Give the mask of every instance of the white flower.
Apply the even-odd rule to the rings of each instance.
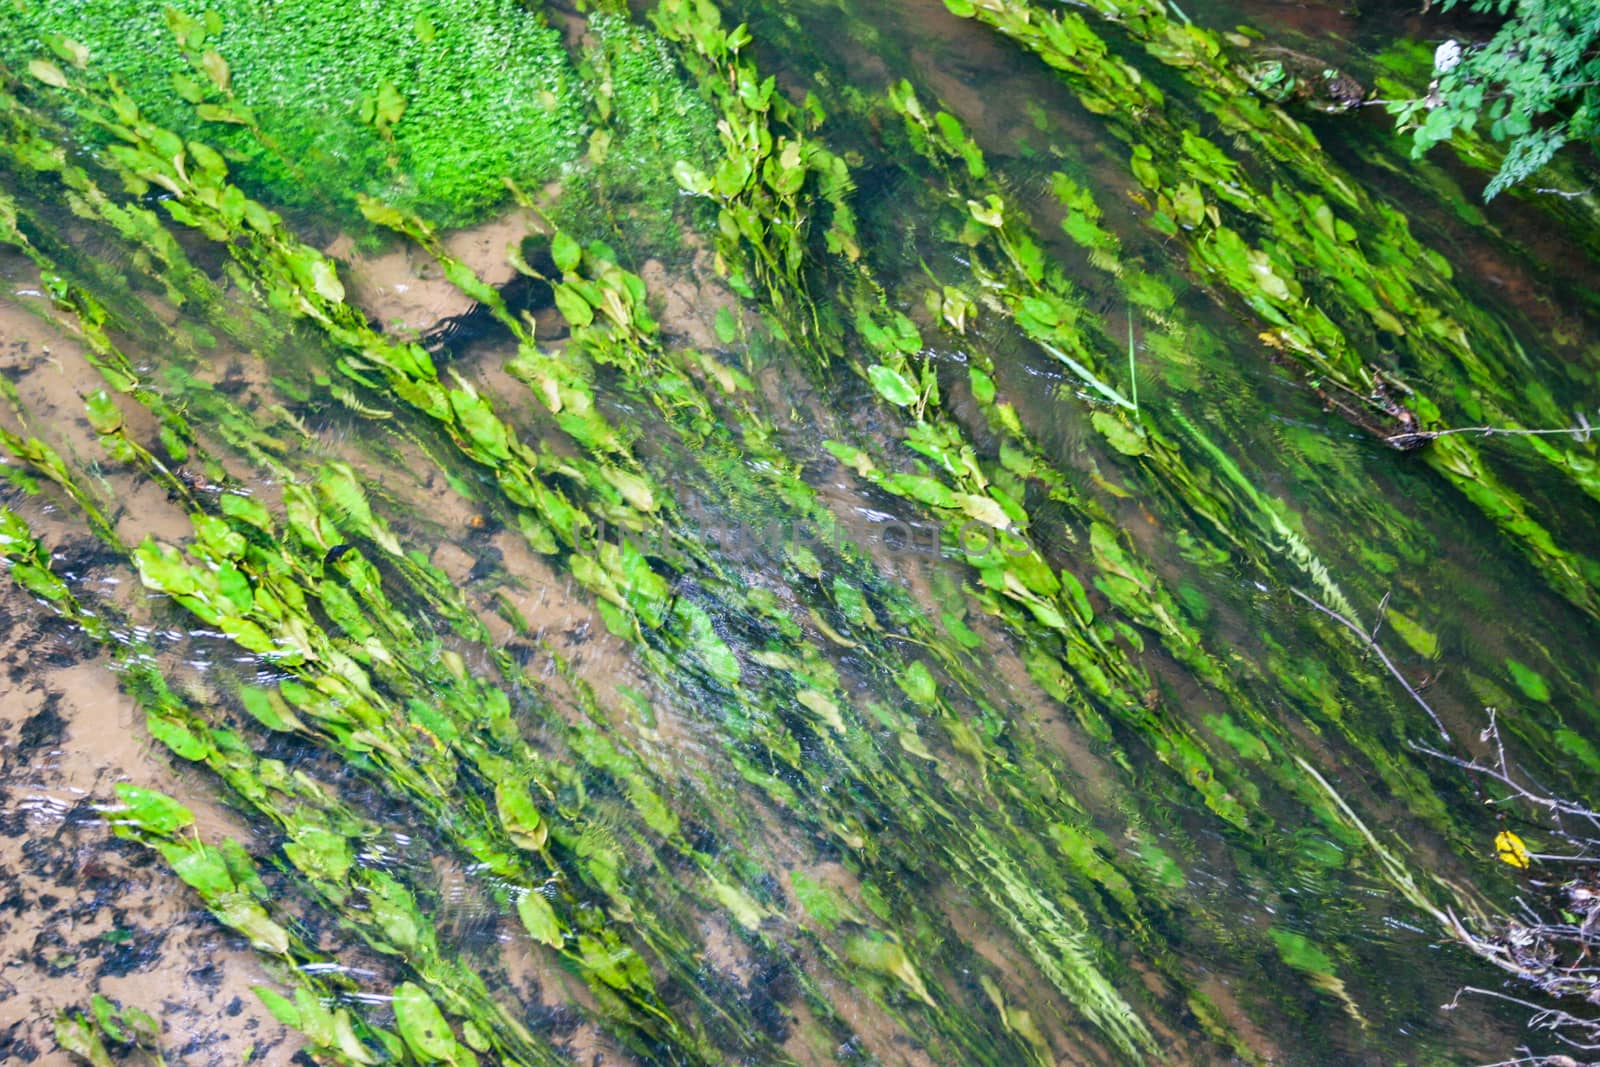
[[[1435,52],[1434,61],[1434,67],[1437,72],[1443,74],[1455,68],[1462,61],[1462,47],[1455,39],[1450,39],[1439,45]]]

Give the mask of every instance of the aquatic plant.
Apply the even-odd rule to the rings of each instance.
[[[1021,0],[982,5],[957,0],[946,5],[957,14],[979,19],[1027,46],[1067,80],[1085,107],[1103,116],[1130,147],[1129,167],[1137,182],[1157,198],[1149,203],[1151,227],[1186,244],[1193,264],[1233,289],[1269,329],[1264,335],[1270,347],[1302,362],[1312,380],[1347,398],[1360,425],[1376,416],[1380,434],[1397,447],[1410,447],[1412,434],[1438,424],[1442,410],[1415,385],[1375,365],[1347,335],[1351,323],[1369,320],[1379,333],[1403,339],[1422,374],[1463,374],[1480,388],[1467,407],[1509,427],[1524,426],[1508,409],[1526,406],[1544,426],[1566,422],[1557,405],[1510,392],[1517,343],[1451,293],[1449,265],[1436,253],[1417,244],[1400,214],[1366,196],[1325,157],[1308,129],[1281,110],[1238,93],[1244,87],[1216,34],[1116,0],[1107,0],[1095,10],[1133,34],[1151,55],[1209,91],[1197,98],[1220,122],[1261,147],[1271,168],[1309,180],[1315,192],[1297,193],[1282,182],[1262,191],[1224,150],[1166,118],[1162,92],[1127,68],[1078,13],[1041,14]],[[1594,598],[1597,561],[1559,544],[1516,491],[1493,474],[1478,452],[1458,437],[1423,451],[1428,463],[1520,544],[1557,590],[1592,614],[1600,611]],[[1591,497],[1600,490],[1591,456],[1532,437],[1529,446]],[[1272,242],[1255,247],[1220,215],[1225,206],[1264,229]],[[1303,287],[1291,262],[1316,265],[1316,289]],[[1334,211],[1340,205],[1368,224],[1360,230]],[[1137,127],[1120,117],[1142,117]]]
[[[378,357],[394,376],[401,396],[427,395],[430,365],[423,363],[427,356],[414,348],[408,352],[378,341],[364,322],[351,316],[347,307],[337,299],[336,280],[318,265],[323,262],[311,251],[294,243],[268,219],[269,232],[258,248],[263,257],[259,264],[275,271],[301,295],[279,305],[296,309],[332,326],[369,339],[361,344],[365,361]],[[667,603],[665,585],[639,565],[643,558],[625,542],[619,554],[615,545],[601,544],[598,568],[583,556],[574,557],[573,574],[599,592],[602,614],[618,633],[642,636],[641,622],[651,628],[660,625],[662,606]],[[513,445],[504,428],[487,414],[481,402],[461,388],[451,393],[452,431],[459,446],[478,461],[505,470],[510,463],[525,473],[509,475],[517,480],[538,478],[527,465],[530,454]],[[675,615],[689,631],[687,650],[702,659],[708,671],[725,685],[735,683],[741,673],[737,663],[711,631],[703,609],[686,599],[677,601]],[[533,488],[543,482],[528,481],[529,493],[511,493],[523,507],[540,507],[546,516],[562,516],[555,532],[563,542],[576,545],[577,517],[547,491]],[[633,298],[624,298],[626,285],[604,289],[575,290],[584,300],[592,300],[587,315],[603,309],[619,326],[634,321],[626,309]],[[1058,980],[1064,983],[1089,982],[1093,998],[1110,1001],[1112,1010],[1117,1011],[1115,996],[1092,971],[1084,972],[1085,964],[1079,961],[1071,971],[1060,971]],[[613,484],[603,493],[614,516],[622,516],[623,499],[616,493],[622,475],[616,469],[601,478]],[[1027,904],[1035,916],[1032,922],[1060,923],[1060,903],[1039,902]],[[1084,951],[1074,946],[1078,935],[1060,934],[1054,948],[1036,941],[1038,952]],[[265,652],[275,645],[267,636],[252,636],[254,629],[244,626],[235,626],[249,646]],[[1017,861],[995,853],[995,844],[985,844],[979,860],[962,860],[966,863],[1013,864]],[[146,568],[160,566],[152,575],[166,574],[178,560],[146,554]],[[632,495],[635,506],[654,510],[654,505],[641,484]],[[1019,875],[1011,875],[1012,886],[1008,891],[1012,896],[1027,895]],[[813,674],[816,668],[798,663],[792,669],[802,680]],[[795,762],[798,753],[788,753],[793,743],[778,737],[787,762]],[[165,164],[159,164],[166,181],[184,182]],[[751,779],[776,786],[767,774],[750,769]],[[814,698],[812,708],[839,707],[841,702],[828,698],[825,704]],[[446,410],[428,402],[422,411],[444,417]],[[213,225],[226,225],[225,216],[207,211],[207,217]],[[179,579],[173,591],[183,594],[190,579]],[[307,633],[293,640],[293,646],[304,650]],[[144,155],[144,166],[155,166],[156,155]],[[543,535],[528,532],[536,547],[541,544]],[[642,522],[647,512],[634,512],[634,523]],[[815,691],[816,680],[805,680],[805,689]],[[901,766],[907,770],[918,765],[902,758]],[[996,902],[1009,910],[1016,906],[996,897]],[[778,796],[794,801],[786,787]],[[682,673],[682,663],[672,668],[675,673]],[[1023,919],[1013,918],[1019,932]],[[155,577],[163,589],[167,587],[163,578]],[[379,366],[369,362],[363,365],[373,370]],[[559,258],[566,263],[568,253],[562,252]],[[147,136],[134,129],[135,138]],[[193,605],[203,609],[205,600]],[[586,312],[574,312],[581,320]]]
[[[589,143],[598,213],[512,188],[534,222],[509,261],[546,307],[520,307],[452,255],[429,213],[402,193],[345,186],[332,213],[358,211],[474,300],[491,345],[429,348],[370,320],[317,228],[249,193],[232,160],[63,54],[0,100],[0,236],[40,280],[34,311],[83,381],[83,423],[44,418],[13,388],[0,470],[16,491],[41,493],[53,540],[83,522],[156,597],[127,605],[60,580],[43,537],[8,510],[0,548],[13,578],[112,653],[154,736],[273,833],[261,861],[292,894],[266,900],[235,847],[192,840],[179,801],[126,789],[127,831],[164,855],[220,919],[279,959],[310,963],[300,916],[315,916],[386,959],[395,1022],[313,981],[265,1003],[330,1059],[556,1062],[562,1051],[505,996],[503,969],[525,951],[568,978],[549,993],[643,1062],[820,1061],[844,1046],[878,1056],[909,1040],[939,1061],[1005,1064],[1211,1053],[1253,1057],[1247,1032],[1183,954],[1227,955],[1287,981],[1254,994],[1251,1011],[1293,1014],[1300,982],[1360,1028],[1382,1007],[1363,996],[1333,877],[1372,837],[1305,758],[1370,779],[1374,811],[1396,798],[1447,858],[1477,838],[1401,744],[1420,729],[1345,633],[1306,614],[1236,651],[1238,621],[1285,584],[1303,583],[1351,619],[1374,578],[1340,572],[1359,553],[1315,530],[1313,512],[1202,405],[1172,400],[1185,340],[1212,359],[1228,342],[1176,298],[1181,271],[1113,231],[1106,198],[1070,163],[1046,167],[1032,204],[957,116],[920,87],[786,96],[774,51],[808,62],[782,25],[768,41],[706,1],[665,0],[648,31],[608,4],[574,70],[599,132]],[[1133,154],[1151,246],[1168,237],[1217,291],[1333,347],[1354,326],[1342,298],[1250,300],[1324,261],[1289,229],[1360,201],[1262,192],[1209,145],[1176,155]],[[716,344],[663,328],[639,206],[658,202],[715,253],[727,289],[701,287]],[[425,870],[372,860],[397,823],[414,826],[417,855],[472,867],[516,949],[455,944]],[[203,693],[140,637],[181,621],[248,665]],[[1350,501],[1316,515],[1371,523],[1373,560],[1429,544],[1385,502]],[[889,515],[932,535],[928,559],[909,562],[859,533],[862,515]],[[1580,690],[1584,678],[1517,648],[1508,684],[1530,694]],[[1234,880],[1277,908],[1286,882],[1303,894],[1260,924],[1238,924],[1209,884]],[[125,484],[159,488],[176,512],[159,541],[116,504]],[[767,544],[718,540],[702,519],[816,532]],[[449,576],[424,550],[442,536],[476,552],[467,578]],[[871,183],[893,183],[904,248],[885,238]],[[1275,119],[1238,129],[1298,163]],[[1379,607],[1418,650],[1440,644],[1427,625]],[[1361,474],[1343,462],[1310,485],[1331,496]],[[1117,322],[1081,286],[1087,272],[1129,313]],[[556,620],[625,653],[594,658]],[[111,149],[68,152],[84,121]],[[1388,265],[1354,257],[1350,270],[1386,286]],[[1314,155],[1296,180],[1340,182]],[[1018,372],[1041,368],[1051,390],[1035,398]],[[1301,921],[1300,898],[1328,909],[1316,926]],[[473,511],[466,534],[434,513]],[[1143,522],[1181,547],[1166,559]],[[1096,77],[1127,66],[1100,51]],[[1052,435],[1083,430],[1079,455]],[[1550,578],[1568,557],[1534,555]]]
[[[160,1051],[161,1024],[155,1017],[134,1005],[121,1005],[99,993],[91,998],[89,1011],[65,1012],[56,1019],[55,1038],[59,1047],[82,1057],[94,1067],[111,1067],[114,1061],[107,1047],[130,1047],[146,1054],[159,1067],[165,1067],[166,1061]]]
[[[584,54],[584,78],[592,89],[597,128],[590,136],[587,159],[595,173],[578,181],[593,185],[598,204],[641,257],[670,252],[682,233],[675,216],[684,202],[670,168],[678,160],[704,168],[712,158],[716,147],[715,119],[705,102],[684,79],[664,42],[647,28],[630,21],[624,13],[600,11],[590,16],[588,25],[596,43]],[[568,190],[557,204],[556,215],[572,229],[594,223],[584,215],[583,196],[574,197]]]
[[[165,6],[130,1],[91,6],[36,3],[7,4],[0,12],[0,60],[55,84],[81,68],[117,80],[158,122],[213,144],[255,185],[283,204],[344,203],[355,190],[402,202],[440,222],[469,222],[504,197],[504,178],[531,184],[551,180],[581,153],[584,95],[559,33],[510,0],[485,4],[407,0],[401,3],[272,5],[253,0]]]
[[[146,557],[148,566],[157,568],[149,573],[154,576],[163,575],[170,576],[181,584],[177,588],[187,588],[187,581],[200,579],[192,574],[188,580],[178,576],[178,572],[171,569],[177,563],[177,559],[169,559],[157,553]],[[254,626],[240,623],[228,624],[241,635],[241,639],[246,642],[247,647],[254,647],[264,650],[273,646],[273,642],[266,638],[263,633],[258,633]],[[305,647],[303,643],[307,638],[315,638],[315,631],[305,629],[305,625],[302,621],[292,632],[300,635],[291,639],[298,647]],[[330,603],[328,609],[334,613],[334,617],[349,620],[353,619],[349,612],[339,607],[337,603]],[[613,599],[602,602],[615,607],[627,607],[628,603],[617,596],[616,592],[613,587],[610,595]],[[496,440],[489,435],[494,431],[480,429],[472,439],[476,442]],[[605,581],[604,572],[590,571],[585,581],[600,582]],[[604,545],[601,552],[601,559],[606,561],[608,552],[612,552],[616,546]],[[208,610],[204,605],[208,602],[203,600],[195,603],[196,610],[204,611]],[[690,611],[691,605],[684,603],[679,611],[686,613]],[[708,634],[704,634],[698,639],[702,644],[712,636]],[[429,795],[438,796],[437,788],[424,791]],[[329,590],[325,589],[319,595],[325,599]],[[499,455],[501,450],[495,448],[490,454]],[[318,554],[325,550],[328,546],[322,546],[317,549]],[[624,619],[627,617],[612,615],[613,619]],[[323,300],[330,299],[323,293],[319,298]],[[155,576],[152,580],[161,581],[166,580]],[[618,623],[626,628],[629,624],[625,622]],[[637,579],[631,579],[630,585],[637,581]],[[539,538],[535,537],[535,544],[539,543]],[[354,632],[360,632],[361,626]],[[477,447],[472,450],[477,454]],[[322,288],[327,289],[326,282]],[[724,890],[725,898],[728,890]],[[692,620],[694,616],[687,616]],[[705,618],[702,614],[699,618]],[[882,957],[886,960],[890,957]],[[764,774],[761,779],[765,780]],[[530,531],[530,536],[534,535]],[[880,957],[883,952],[879,952]],[[635,555],[635,559],[639,558]]]

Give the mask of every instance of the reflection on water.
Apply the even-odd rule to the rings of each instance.
[[[1484,999],[1440,1012],[1459,986],[1493,981],[1380,862],[1374,839],[1416,876],[1425,905],[1503,909],[1521,888],[1493,860],[1490,792],[1409,747],[1434,729],[1374,657],[1291,589],[1355,617],[1468,753],[1492,705],[1518,754],[1549,787],[1583,792],[1593,780],[1594,619],[1559,567],[1595,551],[1600,513],[1550,457],[1509,438],[1482,443],[1485,468],[1543,524],[1535,535],[1345,411],[1334,368],[1317,378],[1285,348],[1295,323],[1230,280],[1171,219],[1127,163],[1141,129],[1008,38],[931,0],[867,3],[742,4],[755,63],[797,98],[814,90],[824,122],[710,98],[838,152],[858,219],[856,255],[815,233],[799,263],[730,261],[732,217],[685,196],[651,216],[649,185],[549,186],[526,205],[445,236],[367,208],[398,237],[329,211],[261,222],[231,183],[130,199],[171,216],[108,211],[143,166],[112,155],[34,166],[28,123],[61,137],[27,91],[6,100],[5,203],[19,220],[4,254],[6,586],[0,808],[9,971],[0,973],[0,1052],[24,1062],[50,1050],[53,1015],[101,995],[160,1014],[169,1062],[285,1062],[303,1044],[328,1062],[731,1063],[1493,1062],[1523,1039],[1521,1015]],[[1448,309],[1487,351],[1517,338],[1535,411],[1581,378],[1594,319],[1576,246],[1509,232],[1550,222],[1535,205],[1449,212],[1435,194],[1463,174],[1416,170],[1373,116],[1308,117],[1331,163],[1258,158],[1210,94],[1116,25],[1098,24],[1112,56],[1165,94],[1164,122],[1243,157],[1238,183],[1315,194],[1332,167],[1402,213],[1455,274]],[[1461,417],[1516,400],[1510,383],[1451,381],[1418,335],[1431,306],[1397,332],[1340,320],[1372,365]],[[1356,28],[1320,7],[1284,39],[1366,77],[1389,29]],[[1336,310],[1325,263],[1304,261],[1283,280],[1264,251],[1252,269]],[[631,68],[590,39],[576,77],[624,84]],[[1237,225],[1260,247],[1295,262],[1266,210]],[[1207,5],[1190,16],[1223,27],[1282,5]],[[781,232],[782,196],[742,249]],[[181,814],[114,782],[170,793]]]

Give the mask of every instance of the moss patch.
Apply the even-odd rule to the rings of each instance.
[[[586,72],[595,92],[595,109],[601,125],[591,144],[591,158],[595,164],[593,191],[599,206],[623,231],[624,243],[659,252],[676,246],[681,237],[676,219],[684,202],[672,168],[679,159],[706,170],[718,159],[717,114],[686,78],[661,37],[619,15],[599,13],[589,19],[593,43],[586,54]],[[569,204],[567,210],[582,213],[579,205]]]
[[[189,0],[175,5],[189,19],[187,60],[162,6],[138,0],[106,0],[96,3],[20,0],[0,6],[0,57],[18,67],[47,51],[53,34],[86,46],[92,74],[116,76],[154,120],[228,151],[246,179],[286,204],[324,199],[347,204],[355,191],[378,196],[445,224],[470,221],[502,199],[504,177],[523,182],[547,181],[581,151],[587,96],[557,32],[506,0],[304,0],[289,5],[257,0],[211,0],[208,8]],[[267,143],[245,126],[203,118],[228,101],[224,86],[254,114]],[[226,62],[222,79],[201,58],[210,51]]]

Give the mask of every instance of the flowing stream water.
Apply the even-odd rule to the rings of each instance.
[[[23,14],[0,16],[0,547],[11,575],[0,596],[0,1061],[58,1064],[100,1042],[120,1062],[156,1062],[126,1015],[94,1022],[93,996],[150,1013],[166,1062],[633,1064],[1470,1064],[1512,1059],[1529,1012],[1459,988],[1520,988],[1462,946],[1445,917],[1482,936],[1560,875],[1498,862],[1495,835],[1511,829],[1540,852],[1542,826],[1488,781],[1418,749],[1485,758],[1491,714],[1521,775],[1558,794],[1588,799],[1600,768],[1600,458],[1586,435],[1422,437],[1456,426],[1557,429],[1600,418],[1595,197],[1477,197],[1487,175],[1468,153],[1415,163],[1382,109],[1318,110],[1323,68],[1381,92],[1422,89],[1438,26],[1408,12],[1352,15],[1333,4],[802,0],[790,3],[665,2],[587,12],[530,3],[505,25],[552,36],[588,109],[572,161],[463,225],[406,192],[387,204],[278,145],[270,106],[243,110],[252,77],[222,27],[174,21],[195,100],[142,100],[98,78],[93,18],[41,39]],[[376,93],[362,119],[397,168],[420,116]],[[1313,89],[1272,104],[1242,77],[1281,62]],[[657,56],[654,89],[631,89],[629,55]]]

